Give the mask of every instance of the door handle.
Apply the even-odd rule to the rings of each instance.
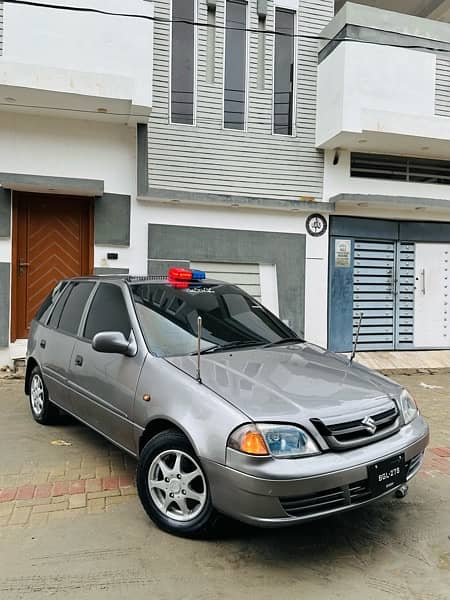
[[[40,347],[44,349],[45,349],[46,345],[46,340],[41,340],[40,343]]]
[[[421,290],[423,295],[427,294],[426,293],[426,279],[425,268],[422,268],[420,272],[421,273],[422,281],[422,288]]]
[[[19,275],[21,272],[22,274],[24,270],[30,266],[30,263],[26,262],[22,259],[19,259],[18,262],[18,267]]]
[[[83,357],[79,355],[78,354],[75,358],[75,362],[74,360],[76,366],[80,366],[80,368],[83,364]]]
[[[391,268],[389,268],[390,274],[389,272],[390,280],[390,293],[394,295],[395,295],[395,285],[394,270],[391,266]]]

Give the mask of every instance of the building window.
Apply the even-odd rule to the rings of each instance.
[[[216,6],[208,4],[207,9],[207,22],[208,26],[207,31],[207,82],[211,84],[215,82],[215,65],[216,43]]]
[[[275,134],[292,135],[293,131],[294,95],[294,84],[295,44],[294,39],[295,13],[281,8],[276,8],[275,13],[275,32],[276,30],[275,41],[274,72],[274,125],[273,129]]]
[[[225,70],[224,93],[224,127],[230,129],[245,130],[247,60],[247,34],[245,30],[247,25],[247,3],[241,0],[226,0],[226,24],[227,28],[225,38]]]
[[[414,158],[397,156],[357,153],[351,153],[351,176],[365,178],[421,183],[450,185],[450,161]]]
[[[171,68],[170,117],[172,123],[191,125],[194,123],[194,99],[195,77],[195,26],[191,23],[195,22],[195,0],[172,0],[172,18],[171,49]]]

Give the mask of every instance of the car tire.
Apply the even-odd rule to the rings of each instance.
[[[217,533],[220,522],[220,516],[212,505],[208,482],[199,460],[185,436],[180,432],[173,430],[166,430],[156,435],[146,444],[141,453],[137,468],[137,487],[139,496],[145,510],[150,518],[158,527],[167,532],[179,536],[193,538],[211,538]]]
[[[40,370],[39,367],[35,366],[32,371],[30,377],[30,390],[29,395],[31,412],[35,421],[42,425],[47,425],[54,424],[59,416],[59,412],[56,406],[50,402],[47,389]]]

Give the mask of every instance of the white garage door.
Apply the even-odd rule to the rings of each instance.
[[[258,264],[229,263],[209,262],[190,262],[191,268],[201,270],[206,272],[208,278],[213,279],[221,280],[238,286],[261,302],[261,291],[260,268]]]

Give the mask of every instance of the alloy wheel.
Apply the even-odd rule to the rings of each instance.
[[[205,478],[199,465],[192,456],[180,450],[167,450],[157,455],[151,463],[148,476],[148,486],[151,497],[157,508],[167,517],[180,522],[186,522],[195,518],[203,509],[207,501],[207,488]]]
[[[37,374],[35,374],[32,379],[31,383],[30,394],[32,408],[34,413],[39,417],[43,411],[44,407],[44,399],[45,401],[44,392],[44,385],[41,377]]]

